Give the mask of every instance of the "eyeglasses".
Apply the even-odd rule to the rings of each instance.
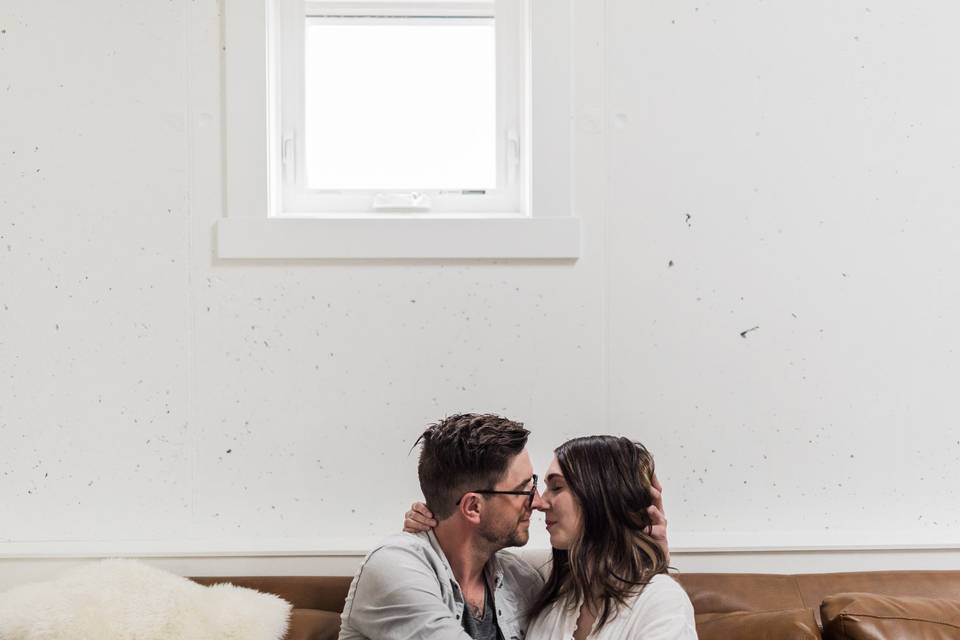
[[[489,494],[524,495],[528,496],[527,504],[527,508],[531,508],[536,493],[538,489],[538,475],[532,475],[532,487],[528,490],[484,490],[480,489],[466,492],[468,493]],[[466,493],[454,504],[459,505],[463,498],[467,495]]]

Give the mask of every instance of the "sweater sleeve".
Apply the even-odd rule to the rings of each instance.
[[[629,639],[648,640],[697,640],[693,607],[687,594],[677,582],[667,575],[656,576],[646,588],[630,612]]]

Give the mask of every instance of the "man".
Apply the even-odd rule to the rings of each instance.
[[[529,432],[521,424],[498,416],[467,414],[451,416],[427,428],[420,438],[421,448],[418,471],[422,493],[438,523],[433,531],[419,534],[402,533],[391,537],[369,554],[351,584],[342,617],[340,640],[398,640],[402,639],[445,640],[522,640],[526,630],[525,611],[544,583],[540,575],[522,560],[500,550],[527,543],[531,510],[540,506],[532,464],[525,447]]]
[[[340,640],[523,640],[527,625],[526,612],[544,583],[538,571],[503,548],[524,546],[528,539],[531,510],[543,508],[533,467],[525,447],[529,432],[519,423],[494,415],[463,414],[451,416],[427,428],[417,441],[422,444],[417,474],[429,510],[420,507],[419,523],[434,528],[430,531],[398,534],[387,539],[367,556],[351,583],[341,620]],[[665,520],[657,509],[654,536],[665,536]]]

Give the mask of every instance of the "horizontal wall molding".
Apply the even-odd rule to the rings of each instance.
[[[83,541],[73,540],[51,541],[0,541],[0,558],[90,558],[113,557],[330,557],[362,557],[380,540],[360,538],[351,540],[300,540],[296,539],[274,540],[200,541],[162,541],[144,540],[114,541]]]
[[[696,553],[727,553],[749,552],[753,553],[795,551],[855,551],[960,549],[960,532],[953,532],[918,530],[886,530],[882,531],[821,529],[816,531],[746,531],[670,532],[671,546],[679,550]]]
[[[0,558],[87,558],[124,556],[140,557],[362,557],[381,542],[382,537],[358,537],[349,539],[321,538],[248,539],[222,540],[124,540],[120,541],[62,540],[30,541],[0,540]],[[939,551],[960,553],[960,539],[946,539],[922,533],[885,532],[881,535],[864,532],[838,532],[828,535],[792,533],[760,534],[722,532],[708,533],[670,532],[671,552],[675,555],[755,555],[793,553],[934,552]],[[535,550],[547,548],[545,544],[534,539],[525,549]]]
[[[0,557],[0,591],[17,585],[51,578],[68,569],[99,558],[112,557],[138,558],[156,567],[184,576],[351,576],[359,569],[364,553],[314,552],[307,555],[186,555],[151,553],[91,553],[49,555],[45,556],[18,557],[7,554]],[[671,565],[680,573],[806,573],[891,570],[960,570],[960,549],[905,549],[901,550],[861,550],[696,552],[676,550],[672,552]],[[547,555],[546,549],[527,549],[522,554]]]

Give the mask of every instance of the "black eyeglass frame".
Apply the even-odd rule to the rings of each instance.
[[[523,491],[515,490],[486,490],[480,489],[467,492],[455,503],[458,507],[463,498],[469,493],[475,493],[488,495],[493,494],[516,495],[528,495],[528,501],[527,506],[531,508],[536,493],[538,490],[538,476],[535,474],[531,476],[532,482],[532,489]]]

